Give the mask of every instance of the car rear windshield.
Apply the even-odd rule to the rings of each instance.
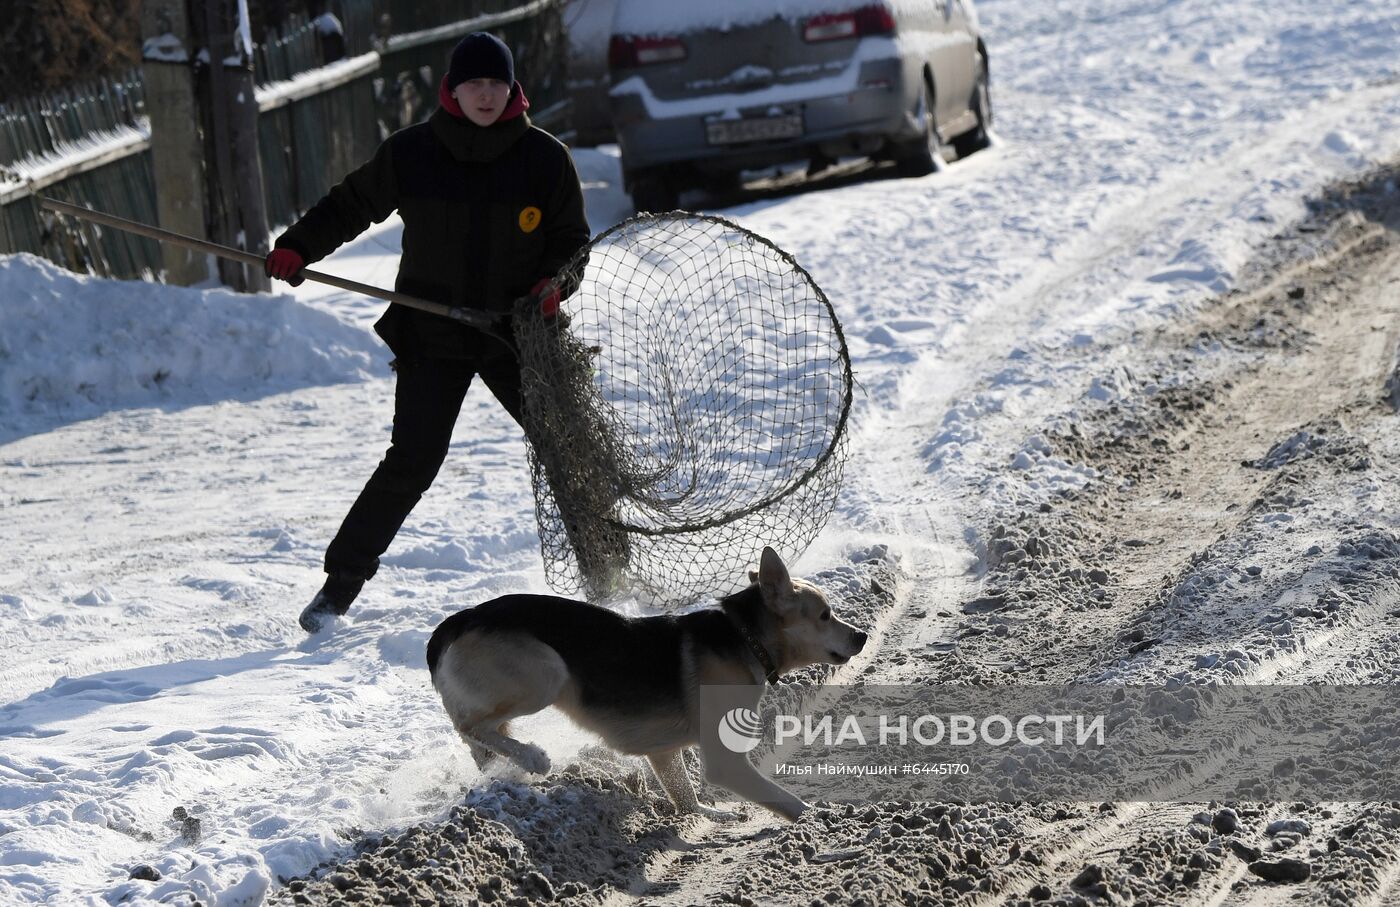
[[[824,13],[837,12],[862,5],[861,0],[702,0],[684,3],[660,2],[656,0],[619,0],[614,19],[613,34],[674,35],[707,30],[717,30],[747,26],[779,17],[797,22]]]

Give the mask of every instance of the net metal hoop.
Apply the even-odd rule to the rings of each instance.
[[[513,327],[521,358],[525,424],[547,577],[554,588],[605,599],[620,586],[648,587],[654,600],[681,601],[665,587],[694,591],[719,580],[704,571],[731,573],[757,553],[746,549],[762,515],[791,524],[785,555],[799,555],[830,515],[842,476],[854,382],[847,343],[831,302],[805,268],[773,242],[724,217],[678,211],[630,217],[601,233],[575,255],[553,282],[566,294],[561,319],[543,319],[535,306],[520,306]],[[736,426],[749,432],[735,440],[725,433]]]
[[[657,529],[607,517],[601,519],[625,531],[642,534],[680,534],[697,532],[733,521],[766,508],[795,492],[811,480],[837,451],[845,433],[853,396],[853,373],[844,334],[829,299],[807,270],[798,263],[795,258],[765,237],[748,230],[735,222],[719,216],[675,211],[685,214],[689,219],[714,223],[741,234],[767,247],[806,281],[826,309],[838,342],[837,351],[843,367],[843,383],[842,403],[831,442],[814,463],[796,480],[764,499],[745,508],[702,522]],[[598,235],[575,258],[565,270],[570,273],[586,256],[588,251],[614,234],[640,221],[663,218],[669,215],[640,214],[623,221]]]

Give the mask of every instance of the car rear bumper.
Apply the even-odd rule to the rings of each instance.
[[[828,156],[875,153],[890,138],[918,135],[918,125],[910,114],[912,106],[898,59],[867,62],[860,66],[859,76],[838,93],[801,96],[801,85],[786,86],[783,92],[766,92],[770,98],[759,104],[733,104],[733,95],[713,99],[697,98],[678,103],[655,102],[640,91],[613,90],[612,109],[624,166],[629,171],[685,163],[704,171],[750,169],[824,154]],[[801,114],[803,134],[792,138],[732,144],[711,144],[706,126],[719,117],[760,117],[778,114]],[[812,83],[817,92],[831,87],[828,79]],[[667,108],[677,109],[675,115],[667,115]],[[772,101],[773,94],[782,94],[781,100]]]

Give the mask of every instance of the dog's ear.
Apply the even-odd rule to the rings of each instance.
[[[748,575],[751,583],[759,583],[759,572],[756,570],[750,570]]]
[[[770,547],[764,547],[761,557],[759,569],[754,576],[755,581],[759,583],[766,601],[771,602],[778,601],[782,595],[791,591],[792,584],[789,572],[778,554]]]

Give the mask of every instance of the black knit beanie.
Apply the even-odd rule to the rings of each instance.
[[[489,33],[477,32],[466,36],[458,43],[452,52],[448,74],[448,89],[453,90],[467,80],[481,78],[497,78],[509,85],[514,85],[514,69],[512,53],[505,43]]]

